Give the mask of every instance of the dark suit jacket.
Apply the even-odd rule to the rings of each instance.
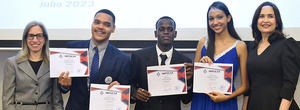
[[[117,48],[110,44],[108,44],[100,67],[96,77],[97,77],[96,82],[98,84],[105,84],[105,79],[107,76],[111,76],[113,81],[117,81],[121,84],[123,85],[125,84],[129,84],[130,63],[130,57],[128,56],[124,53],[118,50]],[[87,80],[87,78],[72,78],[72,85],[70,88],[70,94],[66,108],[66,110],[89,110],[89,101],[90,91],[88,91]],[[68,43],[67,42],[67,47],[70,48],[89,48],[90,39],[85,41],[75,41]],[[68,91],[63,91],[66,92]]]
[[[148,90],[147,78],[147,74],[146,70],[147,66],[154,66],[158,65],[156,46],[152,46],[152,47],[147,48],[134,52],[131,57],[131,64],[132,76],[133,74],[131,81],[132,94],[136,93],[136,92],[138,88],[142,88]],[[186,95],[173,95],[169,96],[150,97],[149,101],[145,103],[136,99],[136,103],[135,110],[180,110],[181,108],[180,104],[180,100],[184,101]],[[172,55],[171,64],[178,64],[187,62],[191,63],[191,60],[185,56],[174,49]]]

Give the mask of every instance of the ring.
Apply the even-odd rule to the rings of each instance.
[[[144,92],[144,89],[141,89],[142,92]]]

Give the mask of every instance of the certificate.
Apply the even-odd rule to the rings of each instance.
[[[89,109],[92,110],[129,110],[130,108],[130,86],[128,85],[115,85],[111,88],[108,91],[107,89],[108,85],[102,84],[91,84],[90,93],[90,105]]]
[[[183,94],[187,94],[186,79],[186,70],[184,66],[184,64],[174,64],[176,65],[157,66],[151,66],[147,67],[148,86],[148,90],[151,94],[151,96],[163,96],[168,95]]]
[[[67,48],[50,48],[50,77],[53,78],[59,77],[59,75],[63,72],[69,72],[69,77],[88,77],[89,75],[88,64],[88,49],[77,49],[71,48],[73,49]]]
[[[211,64],[205,63],[195,63],[194,66],[194,73],[193,92],[198,93],[208,93],[212,91],[215,91],[220,92],[224,94],[231,94],[232,92],[233,72],[233,64],[229,64],[215,63]]]

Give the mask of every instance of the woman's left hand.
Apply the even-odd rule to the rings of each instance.
[[[223,94],[219,92],[213,91],[209,93],[205,93],[215,102],[221,102],[225,101],[229,99],[229,96]]]

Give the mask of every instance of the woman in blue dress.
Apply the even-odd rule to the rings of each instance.
[[[236,32],[233,25],[233,19],[227,7],[224,3],[218,1],[213,3],[209,8],[207,14],[207,27],[208,37],[204,37],[199,40],[195,57],[195,62],[212,63],[222,63],[233,64],[233,75],[235,76],[238,70],[240,70],[241,81],[241,85],[238,89],[232,88],[233,91],[232,94],[223,94],[219,92],[213,91],[209,93],[194,93],[192,99],[191,110],[237,110],[238,108],[237,101],[236,97],[244,93],[248,89],[248,85],[246,69],[247,51],[246,44],[242,41],[240,41],[240,38]]]

